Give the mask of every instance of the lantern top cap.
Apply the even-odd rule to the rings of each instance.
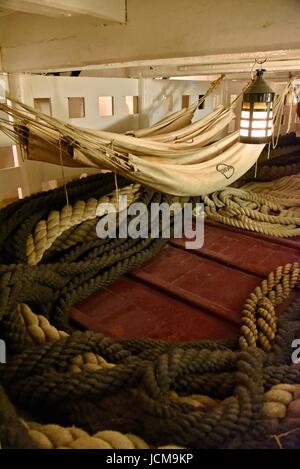
[[[272,90],[266,82],[263,77],[263,74],[266,70],[261,68],[256,70],[256,77],[246,90],[244,94],[274,94],[273,90]]]
[[[263,73],[267,70],[265,69],[257,69],[256,72],[256,76],[258,77],[263,76]]]

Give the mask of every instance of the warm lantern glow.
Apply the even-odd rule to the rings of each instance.
[[[257,77],[244,93],[242,105],[240,127],[240,141],[244,143],[265,143],[269,142],[272,135],[273,125],[273,108],[274,92],[269,87],[262,77],[264,70],[257,70]]]

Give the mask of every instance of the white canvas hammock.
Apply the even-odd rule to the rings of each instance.
[[[27,159],[68,166],[92,167],[113,171],[134,181],[143,184],[161,192],[179,196],[187,196],[204,195],[228,186],[243,175],[257,160],[265,145],[242,144],[238,142],[238,132],[224,136],[227,125],[235,117],[232,107],[226,108],[220,106],[204,118],[183,128],[173,129],[190,119],[191,113],[196,109],[198,102],[194,104],[188,109],[175,113],[148,129],[127,133],[127,135],[103,131],[93,131],[79,128],[45,115],[24,104],[10,98],[12,104],[0,104],[0,108],[11,116],[14,122],[0,120],[0,128],[11,136],[26,149]],[[221,78],[211,85],[210,90],[215,87]]]
[[[202,151],[206,160],[200,163],[186,164],[170,164],[166,163],[154,164],[130,154],[129,160],[136,169],[135,180],[147,186],[153,187],[158,190],[164,189],[164,192],[180,196],[192,195],[190,196],[204,195],[223,188],[227,186],[242,176],[257,160],[265,145],[263,144],[257,145],[243,144],[238,142],[238,132],[223,139],[216,143],[204,148]],[[228,143],[230,140],[233,144],[219,154],[217,148]],[[206,151],[216,155],[209,158]]]

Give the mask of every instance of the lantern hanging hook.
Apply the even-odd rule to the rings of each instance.
[[[262,69],[262,65],[267,61],[267,57],[263,56],[265,57],[257,58],[255,58],[251,69],[251,80],[255,79],[254,78],[254,76],[253,72],[254,68],[256,65],[260,65],[260,69]]]
[[[267,57],[263,57],[265,58],[255,58],[255,64],[257,64],[261,65],[265,63],[267,61]]]

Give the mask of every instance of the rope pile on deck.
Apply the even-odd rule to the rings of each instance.
[[[110,284],[124,273],[150,259],[166,244],[167,239],[118,239],[102,240],[97,237],[95,227],[97,216],[91,199],[99,200],[108,195],[113,199],[114,175],[106,174],[91,177],[68,184],[69,209],[65,208],[65,193],[63,187],[26,198],[0,210],[0,337],[6,341],[8,352],[7,363],[0,365],[0,438],[2,447],[22,448],[117,448],[177,447],[202,448],[295,447],[300,434],[292,430],[300,426],[300,368],[291,362],[292,342],[300,333],[300,300],[295,301],[278,319],[275,313],[276,306],[285,301],[300,279],[300,270],[297,262],[275,270],[250,296],[241,313],[241,340],[201,341],[180,344],[148,339],[117,341],[89,331],[74,330],[69,323],[70,307],[97,290]],[[135,193],[135,200],[142,200],[147,204],[166,200],[166,196],[138,187]],[[119,190],[130,185],[126,179],[118,178]]]
[[[300,234],[300,173],[285,177],[269,182],[253,182],[246,184],[239,188],[233,187],[226,188],[203,197],[205,205],[205,213],[207,218],[231,226],[281,238],[299,236]]]
[[[272,142],[269,143],[261,154],[256,165],[252,166],[237,182],[232,185],[235,187],[241,187],[247,182],[266,182],[299,173],[300,169],[299,155],[300,151],[300,138],[296,136],[295,132],[291,132],[284,135],[280,135],[278,139],[277,144],[272,147]]]
[[[207,218],[217,222],[238,228],[276,237],[286,238],[300,235],[300,165],[299,161],[300,139],[292,132],[289,134],[280,136],[276,148],[271,148],[271,143],[265,147],[257,163],[237,181],[227,188],[214,192],[203,197],[205,205],[205,211]]]

